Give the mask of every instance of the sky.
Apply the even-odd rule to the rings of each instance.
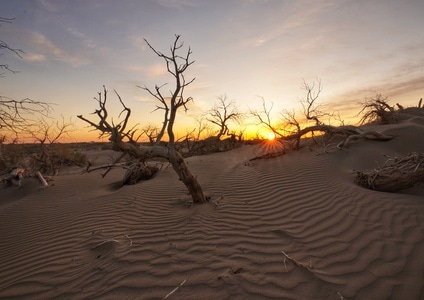
[[[195,78],[195,82],[186,88],[185,96],[194,98],[187,113],[181,112],[177,119],[176,127],[180,136],[197,126],[194,119],[212,107],[219,97],[224,95],[235,102],[240,111],[260,109],[263,98],[268,103],[273,103],[273,113],[277,119],[281,109],[297,110],[306,94],[301,84],[320,80],[323,88],[318,101],[327,105],[327,110],[337,110],[346,121],[360,111],[361,102],[380,93],[393,105],[398,102],[405,106],[416,105],[424,93],[424,1],[419,0],[132,0],[0,0],[1,17],[15,18],[12,24],[3,23],[0,27],[0,39],[10,46],[25,51],[21,58],[9,52],[2,51],[0,63],[6,63],[17,73],[5,73],[0,79],[0,95],[19,100],[25,98],[54,103],[53,116],[73,120],[76,129],[72,134],[74,140],[97,140],[97,134],[75,116],[80,114],[97,121],[91,114],[97,107],[94,98],[104,85],[110,91],[116,90],[133,112],[133,121],[145,125],[149,123],[160,126],[162,119],[161,111],[152,112],[158,103],[139,86],[169,85],[164,87],[164,93],[172,87],[172,78],[167,74],[164,62],[152,52],[143,39],[147,39],[154,48],[166,54],[178,33],[184,43],[184,52],[190,46],[194,63],[185,73],[186,78]],[[119,104],[110,92],[110,113],[119,113]]]

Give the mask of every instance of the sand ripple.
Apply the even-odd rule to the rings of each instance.
[[[11,298],[44,299],[48,298],[161,299],[184,282],[169,299],[373,299],[418,299],[424,297],[424,206],[419,196],[373,192],[355,186],[341,164],[343,156],[294,153],[273,159],[248,161],[257,151],[250,146],[230,152],[188,159],[189,164],[213,202],[205,205],[191,206],[185,188],[170,168],[162,171],[151,181],[118,189],[112,188],[121,175],[118,171],[103,179],[96,174],[58,176],[54,186],[31,193],[0,208],[1,248],[0,297]]]

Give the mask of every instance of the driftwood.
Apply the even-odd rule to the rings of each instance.
[[[89,173],[93,171],[105,169],[107,170],[102,174],[102,177],[105,177],[110,170],[114,168],[122,168],[127,170],[122,180],[122,185],[132,185],[138,183],[139,181],[151,179],[160,169],[157,165],[154,166],[145,164],[145,163],[139,161],[129,165],[128,163],[113,163],[99,166],[95,167],[89,166],[82,172],[85,173]]]
[[[404,157],[398,158],[388,158],[388,159],[381,168],[366,172],[359,171],[355,171],[355,181],[357,184],[373,190],[389,192],[394,192],[412,187],[419,183],[424,183],[424,153],[418,153],[414,152]]]
[[[159,170],[160,169],[156,166],[146,165],[138,162],[131,165],[126,172],[122,181],[122,185],[132,185],[137,183],[142,180],[147,180],[153,177]]]
[[[352,141],[355,141],[359,139],[366,139],[373,140],[388,141],[394,138],[393,137],[393,136],[386,135],[382,133],[380,133],[376,131],[365,131],[357,134],[353,134],[348,136],[345,140],[341,141],[337,146],[338,149],[341,149]]]

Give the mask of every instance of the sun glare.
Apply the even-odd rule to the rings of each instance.
[[[273,132],[269,132],[271,133],[268,133],[268,139],[269,141],[273,141],[275,138],[275,134]]]

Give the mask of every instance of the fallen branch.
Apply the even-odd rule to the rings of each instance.
[[[135,184],[140,181],[145,180],[151,179],[159,170],[160,169],[156,166],[147,165],[139,162],[137,162],[128,167],[126,172],[122,181],[122,186],[125,185],[131,185]]]
[[[104,169],[111,169],[117,167],[123,168],[124,167],[128,164],[126,163],[113,163],[111,164],[103,165],[95,167],[88,166],[81,172],[84,173],[89,173],[93,171]],[[102,177],[104,177],[103,174]]]
[[[388,141],[394,138],[393,137],[393,136],[386,135],[382,133],[380,133],[376,131],[365,131],[367,132],[363,132],[356,134],[350,135],[344,140],[340,142],[337,146],[338,149],[341,149],[352,141],[355,141],[362,138],[372,140]]]
[[[43,185],[44,186],[48,186],[48,184],[44,177],[43,176],[38,170],[36,173],[36,175]]]
[[[420,153],[414,152],[404,157],[398,158],[391,158],[389,157],[382,167],[368,172],[355,171],[355,182],[359,185],[374,190],[388,192],[393,192],[412,187],[419,183],[424,183],[424,153]]]

